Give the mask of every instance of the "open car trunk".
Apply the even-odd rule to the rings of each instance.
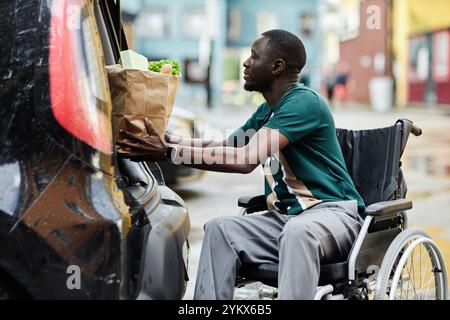
[[[122,276],[121,297],[126,298],[151,299],[180,299],[184,294],[186,286],[187,276],[188,235],[190,228],[189,218],[184,201],[170,189],[164,185],[163,179],[156,179],[145,162],[136,162],[115,156],[118,185],[124,193],[126,202],[129,206],[132,220],[130,231],[122,245]],[[106,0],[94,0],[94,9],[104,54],[106,66],[118,63],[121,51],[128,49],[127,44],[120,17],[120,1]]]

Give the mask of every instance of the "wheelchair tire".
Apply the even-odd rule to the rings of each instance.
[[[414,227],[406,229],[399,233],[389,247],[381,265],[377,279],[374,300],[411,300],[420,300],[428,298],[429,290],[435,292],[429,298],[440,300],[446,300],[448,287],[445,263],[441,253],[429,234],[422,229]],[[429,259],[432,277],[427,282],[423,281],[424,286],[427,286],[427,291],[423,292],[422,281],[422,271],[428,271],[427,264],[422,267],[422,257]],[[420,265],[417,269],[414,267],[418,262]],[[419,253],[418,259],[413,253]],[[419,283],[415,283],[419,274]],[[412,297],[410,297],[410,289],[412,289]],[[426,250],[421,250],[423,245]],[[434,281],[434,287],[430,287]],[[404,287],[407,282],[407,288]],[[402,295],[406,292],[405,296]]]

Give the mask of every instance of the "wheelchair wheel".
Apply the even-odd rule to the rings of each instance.
[[[390,300],[446,300],[448,287],[446,270],[444,260],[438,248],[428,233],[419,228],[407,228],[400,233],[394,240],[389,247],[384,258],[379,271],[374,299],[379,300],[389,299]]]

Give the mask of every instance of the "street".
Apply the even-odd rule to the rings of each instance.
[[[450,217],[449,213],[450,201],[450,149],[448,129],[450,128],[450,117],[437,109],[407,109],[385,113],[375,113],[365,108],[349,108],[333,110],[337,127],[356,129],[373,128],[392,125],[398,118],[408,118],[423,129],[423,135],[419,137],[410,136],[407,147],[402,159],[405,176],[408,187],[407,198],[413,200],[413,209],[409,211],[409,225],[418,225],[430,232],[446,259],[446,265],[450,267]],[[193,299],[197,267],[203,234],[203,224],[215,217],[240,214],[237,204],[238,197],[249,195],[255,195],[263,193],[263,176],[258,168],[249,175],[228,174],[208,172],[199,180],[177,185],[174,189],[187,203],[191,221],[189,271],[189,281],[184,299]],[[236,128],[244,122],[253,112],[253,108],[223,107],[211,110],[202,110],[202,114],[211,128],[223,130]]]

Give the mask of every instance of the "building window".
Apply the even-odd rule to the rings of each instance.
[[[185,59],[184,64],[184,78],[186,83],[195,83],[206,84],[208,81],[208,68],[202,67],[198,60],[194,59]]]
[[[169,36],[170,32],[170,24],[167,9],[163,8],[155,8],[153,9],[149,9],[145,11],[138,15],[136,22],[136,33],[138,37],[144,38],[148,38],[159,39]]]
[[[257,14],[256,20],[257,26],[256,26],[258,36],[259,35],[266,31],[279,28],[278,27],[278,21],[277,16],[275,13],[268,11],[259,11]]]
[[[310,38],[312,35],[314,29],[315,23],[315,19],[313,15],[309,13],[304,13],[300,15],[300,30],[299,34],[303,37],[306,38]]]
[[[206,26],[206,19],[204,10],[199,8],[189,8],[184,11],[183,15],[182,28],[182,33],[185,37],[189,38],[198,39],[205,30]]]
[[[434,80],[440,82],[440,81],[444,82],[450,80],[450,33],[449,29],[444,31],[436,32],[433,36],[433,76]]]
[[[224,59],[224,73],[223,77],[225,81],[231,80],[238,81],[240,80],[241,71],[240,66],[241,68],[241,62],[239,56],[239,55],[227,53]]]
[[[428,45],[428,41],[426,36],[417,36],[410,39],[409,48],[409,82],[422,82],[427,80],[430,72],[430,54]]]
[[[241,22],[241,14],[240,10],[236,9],[233,9],[229,11],[228,18],[228,40],[238,40],[240,36]]]
[[[347,4],[343,4],[339,9],[339,13],[341,24],[340,30],[339,30],[341,41],[343,41],[357,37],[359,33],[360,19],[360,1],[352,1]]]

